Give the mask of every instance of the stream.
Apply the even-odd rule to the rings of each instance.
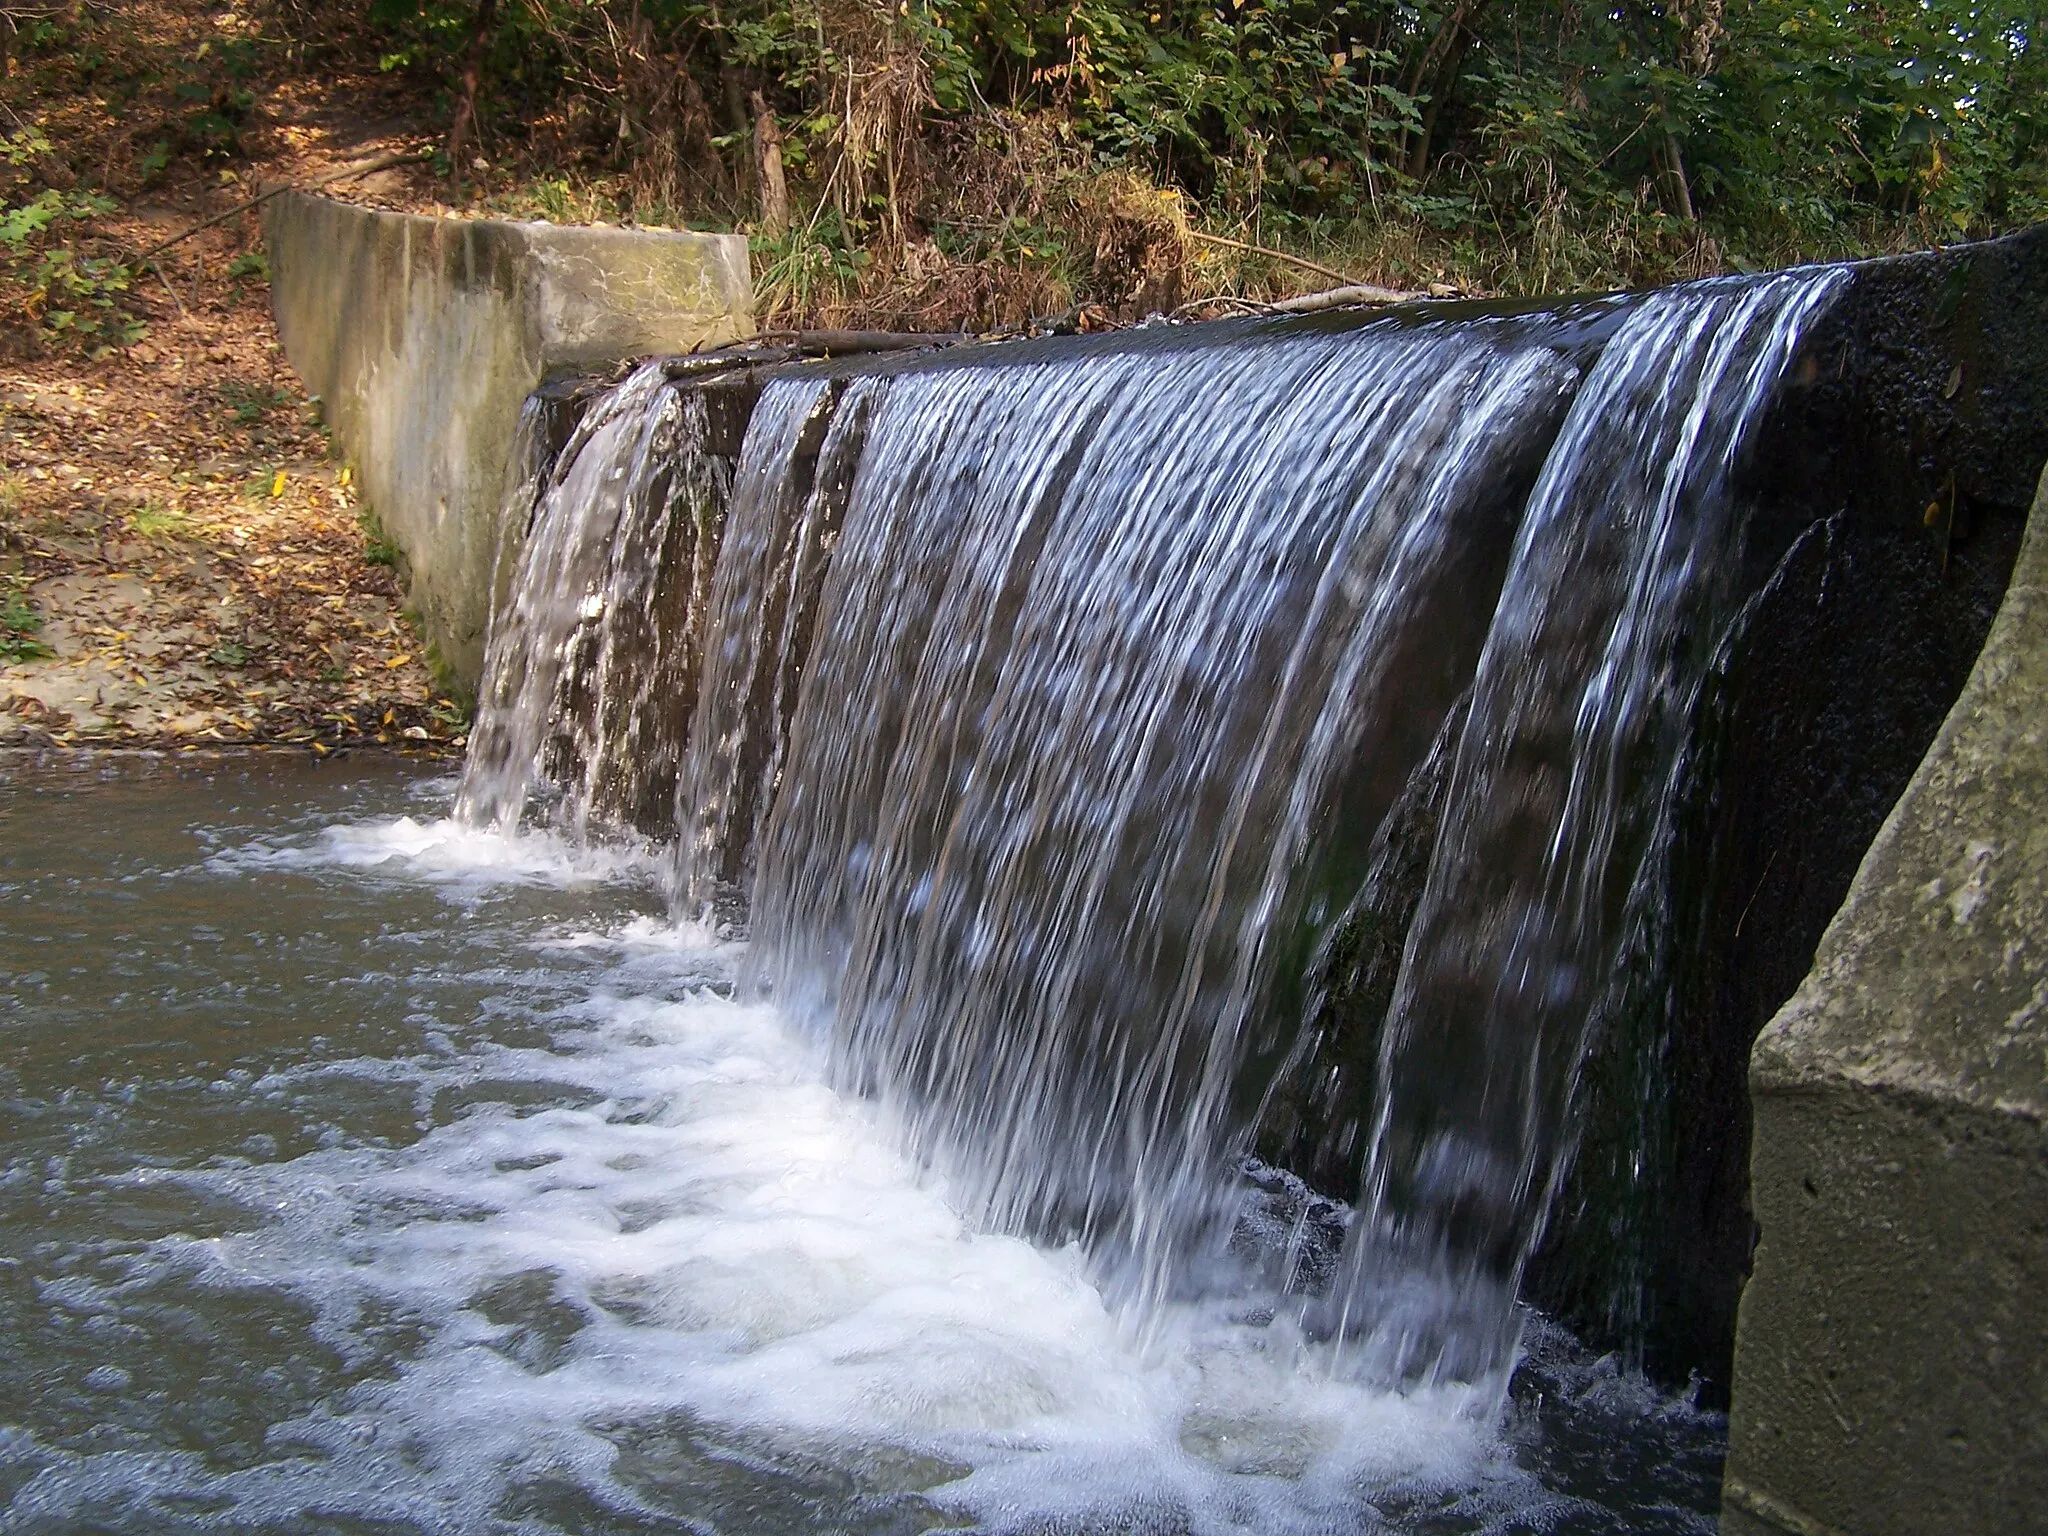
[[[972,1230],[863,1103],[826,1087],[825,1047],[765,1004],[733,1001],[740,939],[669,919],[650,851],[481,831],[447,820],[454,780],[395,760],[15,756],[0,771],[0,1531],[13,1532],[1226,1532],[1711,1532],[1725,1426],[1531,1317],[1504,1410],[1452,1386],[1396,1392],[1348,1381],[1282,1317],[1222,1301],[1180,1305],[1142,1339],[1129,1335],[1089,1281],[1081,1253]]]

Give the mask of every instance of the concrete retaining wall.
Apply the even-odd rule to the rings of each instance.
[[[1963,695],[1867,856],[1804,984],[1761,1036],[1752,1055],[1754,1205],[1762,1233],[1753,1276],[1741,1300],[1722,1529],[1734,1536],[1875,1536],[2048,1531],[2048,476],[2044,476],[2007,596]]]
[[[751,289],[744,237],[442,219],[375,211],[290,192],[267,203],[265,225],[277,322],[287,355],[310,391],[320,396],[337,441],[356,467],[363,494],[402,556],[409,601],[419,612],[445,682],[471,690],[479,677],[501,531],[497,525],[509,449],[523,400],[550,369],[690,348],[752,334]]]

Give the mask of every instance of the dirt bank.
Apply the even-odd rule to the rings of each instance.
[[[196,747],[228,743],[292,743],[317,752],[369,745],[446,754],[464,745],[464,714],[431,679],[384,548],[275,339],[256,215],[239,216],[165,251],[111,297],[141,337],[123,349],[54,335],[10,282],[15,309],[0,364],[0,743]],[[195,0],[146,0],[96,24],[92,48],[23,54],[0,83],[0,104],[55,146],[11,197],[69,180],[109,196],[113,209],[65,233],[79,254],[123,262],[276,181],[305,182],[337,166],[424,142],[414,127],[420,109],[395,82],[336,73],[322,80],[268,66],[261,23]],[[412,206],[430,202],[433,183],[408,166],[346,189],[352,195]],[[256,72],[214,82],[225,52]],[[214,139],[197,110],[234,120]],[[193,104],[195,82],[215,93]]]

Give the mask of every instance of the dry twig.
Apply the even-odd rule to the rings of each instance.
[[[1341,284],[1351,285],[1353,281],[1349,275],[1309,259],[1283,251],[1190,228],[1186,232],[1189,237],[1207,243],[1287,263],[1334,279]]]
[[[320,177],[302,186],[280,185],[267,190],[257,196],[209,218],[150,248],[134,259],[138,268],[166,250],[203,231],[256,208],[280,194],[291,191],[312,191],[343,181],[400,165],[431,160],[431,150],[413,150],[388,155]]]

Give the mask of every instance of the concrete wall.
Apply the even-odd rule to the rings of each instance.
[[[1734,1536],[2048,1531],[2048,475],[2044,475],[2007,596],[1964,693],[1864,861],[1804,984],[1759,1038],[1752,1058],[1754,1202],[1762,1239],[1740,1310],[1722,1530]]]
[[[498,520],[509,448],[523,400],[549,370],[722,342],[753,332],[747,248],[743,237],[440,219],[370,210],[289,192],[265,205],[276,317],[287,356],[324,408],[337,440],[357,469],[362,493],[402,555],[405,584],[448,683],[472,690],[480,674],[499,537]]]

